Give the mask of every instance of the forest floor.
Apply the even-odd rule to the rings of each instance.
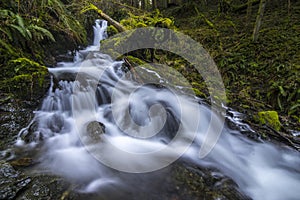
[[[179,30],[188,35],[201,44],[208,51],[215,61],[222,76],[227,92],[228,105],[242,113],[246,114],[245,120],[256,128],[265,139],[276,137],[285,140],[291,140],[299,145],[299,138],[292,135],[290,130],[300,131],[300,29],[300,2],[295,2],[290,10],[280,7],[283,5],[267,5],[257,43],[252,41],[252,34],[255,23],[258,6],[253,6],[251,14],[247,14],[246,9],[238,12],[229,11],[225,13],[216,13],[216,8],[208,7],[191,3],[187,3],[182,6],[173,7],[166,10],[162,13],[166,16],[174,19],[175,23]],[[279,120],[282,126],[278,131],[266,124],[262,126],[258,125],[257,113],[265,111],[276,111],[279,115]]]

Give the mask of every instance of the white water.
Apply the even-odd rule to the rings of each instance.
[[[197,99],[181,95],[166,88],[158,88],[152,85],[143,86],[127,79],[121,78],[125,73],[121,70],[122,62],[111,61],[110,57],[96,50],[100,48],[100,40],[105,39],[106,22],[96,21],[94,45],[78,53],[73,63],[61,63],[55,68],[49,70],[57,77],[64,73],[76,73],[83,69],[86,77],[86,82],[76,81],[72,82],[60,81],[58,89],[52,84],[40,110],[35,115],[34,122],[38,122],[35,133],[27,133],[25,128],[20,134],[17,145],[28,145],[22,140],[28,134],[32,134],[34,138],[30,144],[34,146],[43,140],[43,144],[40,168],[65,177],[71,180],[85,183],[82,192],[104,191],[108,187],[118,187],[128,184],[128,180],[117,176],[116,172],[105,165],[112,166],[120,170],[131,172],[149,171],[153,168],[159,169],[178,157],[183,153],[183,158],[201,166],[220,170],[223,174],[233,179],[245,194],[256,200],[295,200],[300,198],[300,153],[286,147],[280,147],[267,143],[258,143],[250,140],[237,131],[224,127],[222,134],[217,144],[211,153],[203,159],[199,159],[199,150],[209,126],[211,118],[218,124],[218,118],[207,106],[200,104]],[[87,125],[93,121],[102,122],[105,126],[105,134],[100,136],[98,140],[90,141],[85,136]],[[92,153],[96,143],[97,151],[101,150],[101,158],[105,161],[100,163]],[[95,100],[93,85],[98,84],[99,74],[103,74],[100,78]],[[175,141],[172,140],[176,132],[180,133]],[[190,148],[186,148],[190,141],[194,141]],[[131,117],[127,116],[130,105],[130,113]],[[129,98],[130,104],[126,104]],[[235,119],[235,123],[241,123]],[[148,72],[154,74],[157,72]]]

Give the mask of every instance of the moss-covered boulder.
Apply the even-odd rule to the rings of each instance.
[[[260,111],[262,112],[258,112],[257,119],[259,123],[263,125],[267,125],[276,130],[279,131],[281,127],[281,124],[279,120],[278,113],[275,111]]]
[[[50,76],[46,67],[30,59],[25,57],[20,57],[22,58],[15,59],[8,62],[6,66],[3,67],[3,74],[1,75],[0,86],[0,90],[6,93],[13,93],[17,97],[26,100],[38,99],[44,95],[49,86],[49,81],[45,81],[45,77],[48,80]]]

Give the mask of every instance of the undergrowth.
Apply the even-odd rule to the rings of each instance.
[[[300,49],[300,2],[294,2],[289,12],[281,7],[269,5],[265,13],[258,41],[254,43],[251,38],[258,6],[253,6],[251,14],[230,12],[215,14],[209,7],[205,9],[203,6],[188,3],[180,7],[176,7],[165,11],[164,14],[175,18],[175,23],[181,31],[190,36],[198,42],[201,43],[214,59],[222,75],[224,83],[228,92],[229,105],[242,109],[257,111],[273,109],[279,112],[283,115],[296,122],[300,123]],[[184,10],[189,10],[188,14],[182,16],[178,14]]]

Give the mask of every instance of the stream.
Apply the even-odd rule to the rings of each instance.
[[[37,164],[31,171],[37,173],[48,173],[57,175],[77,184],[76,191],[80,193],[89,193],[96,194],[93,199],[161,199],[162,192],[169,187],[164,185],[172,174],[171,165],[179,160],[187,165],[211,170],[217,176],[230,178],[245,197],[256,200],[296,200],[300,198],[300,153],[288,147],[275,145],[271,143],[250,140],[239,131],[230,129],[227,125],[222,125],[217,113],[211,111],[210,107],[199,98],[187,95],[157,84],[142,84],[132,80],[129,74],[124,71],[123,61],[113,61],[109,55],[101,53],[99,42],[107,37],[106,32],[107,22],[98,20],[94,28],[95,34],[93,45],[77,52],[73,62],[62,62],[49,70],[53,76],[51,85],[40,109],[35,112],[35,116],[31,123],[21,131],[16,142],[17,148],[30,149],[36,149]],[[211,152],[203,158],[199,158],[199,151],[211,124],[217,127],[222,127],[222,134]],[[144,72],[162,79],[156,72],[144,68]],[[231,120],[238,125],[244,125],[248,130],[252,129],[234,117]],[[79,79],[77,73],[81,73],[84,80]],[[231,112],[237,117],[239,113]]]

